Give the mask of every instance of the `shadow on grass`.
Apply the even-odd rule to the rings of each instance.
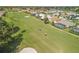
[[[0,47],[0,53],[15,53],[17,49],[17,48],[21,43],[23,39],[22,37],[24,32],[26,31],[24,30],[19,34],[17,34],[19,35],[12,38],[11,36],[10,39],[13,39],[7,43],[6,43],[1,46]]]

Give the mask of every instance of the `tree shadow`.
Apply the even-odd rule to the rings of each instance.
[[[22,37],[24,32],[27,30],[20,31],[22,30],[17,26],[13,24],[9,23],[5,21],[1,18],[0,19],[0,53],[8,53],[16,51],[17,47],[19,46],[23,39],[23,37]]]
[[[12,37],[9,38],[12,39],[12,40],[7,43],[6,43],[1,46],[0,47],[0,53],[12,53],[16,52],[17,48],[21,43],[23,39],[23,37],[22,39],[23,34],[25,31],[25,29],[23,33],[23,30],[22,33],[18,34],[18,36]]]

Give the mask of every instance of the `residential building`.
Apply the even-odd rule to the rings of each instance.
[[[60,23],[55,23],[54,26],[58,28],[62,29],[66,28],[64,27],[66,26]]]
[[[56,23],[59,23],[65,25],[66,27],[70,27],[76,25],[74,23],[69,21],[69,20],[64,19],[62,20],[56,21]]]

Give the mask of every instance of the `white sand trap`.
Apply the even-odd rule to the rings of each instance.
[[[24,17],[29,18],[31,16],[26,16]]]
[[[37,53],[37,51],[33,48],[24,48],[24,49],[19,52],[21,53]]]

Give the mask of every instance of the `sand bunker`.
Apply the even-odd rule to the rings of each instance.
[[[24,49],[19,52],[21,53],[37,53],[37,51],[33,48],[24,48]]]

